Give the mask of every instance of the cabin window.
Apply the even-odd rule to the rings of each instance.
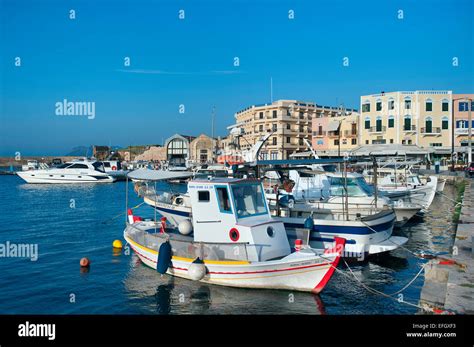
[[[262,187],[260,184],[241,184],[237,185],[233,185],[232,190],[234,201],[236,207],[237,215],[240,218],[250,217],[267,213],[266,205]]]
[[[198,191],[198,201],[201,202],[209,202],[210,200],[210,195],[209,191]]]
[[[218,199],[219,207],[221,212],[230,213],[232,212],[230,202],[228,191],[226,187],[218,187],[216,188]]]
[[[88,166],[84,164],[75,164],[69,167],[67,168],[70,169],[88,169]]]

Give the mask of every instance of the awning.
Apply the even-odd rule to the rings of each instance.
[[[148,181],[154,181],[167,180],[184,178],[188,178],[193,176],[193,172],[178,172],[159,170],[142,169],[138,169],[131,172],[127,175],[129,179]]]
[[[312,155],[313,155],[311,151],[306,151],[302,152],[298,152],[290,154],[290,157],[293,158],[301,158],[312,157]]]
[[[339,129],[341,122],[339,121],[332,121],[328,123],[327,131],[337,131]]]
[[[434,152],[434,148],[422,148],[415,145],[386,144],[379,144],[375,145],[364,145],[357,148],[351,151],[351,156],[416,156],[423,156]]]

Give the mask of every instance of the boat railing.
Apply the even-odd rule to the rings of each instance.
[[[302,211],[309,213],[313,212],[317,214],[327,214],[331,213],[336,217],[335,220],[343,220],[344,216],[344,213],[355,218],[362,214],[362,216],[371,215],[379,212],[383,209],[375,205],[375,200],[370,203],[358,203],[350,202],[348,203],[349,211],[343,212],[342,202],[334,202],[315,200],[309,199],[302,203],[308,203],[308,210]],[[292,212],[292,208],[285,206],[279,206],[279,210],[287,210],[288,214]],[[276,206],[276,198],[267,198],[271,206]],[[302,202],[297,200],[295,203],[297,204]]]
[[[171,236],[167,233],[160,233],[161,222],[151,223],[145,229],[130,223],[129,226],[134,230],[127,235],[137,243],[158,252],[161,244],[169,240],[172,248],[172,255],[176,257],[194,259],[198,257],[203,260],[226,261],[249,261],[248,251],[249,243],[231,243],[195,242],[191,237],[178,234]]]

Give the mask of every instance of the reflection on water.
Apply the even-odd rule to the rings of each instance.
[[[165,314],[325,314],[324,306],[319,296],[306,293],[272,290],[257,290],[225,287],[216,285],[209,285],[166,275],[162,276],[154,270],[136,261],[137,257],[133,255],[131,261],[131,268],[125,280],[125,287],[130,300],[140,306],[144,313]]]

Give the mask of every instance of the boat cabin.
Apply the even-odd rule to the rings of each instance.
[[[330,196],[343,196],[347,194],[349,197],[361,197],[372,196],[374,192],[372,187],[367,183],[362,175],[358,174],[351,173],[351,174],[348,173],[346,178],[341,174],[337,174],[329,175],[327,179],[329,183]],[[347,189],[347,193],[345,191],[345,185]]]
[[[188,192],[192,208],[192,219],[194,238],[194,242],[215,243],[224,243],[247,244],[248,258],[261,261],[278,258],[290,254],[290,247],[283,223],[272,218],[267,205],[262,184],[256,180],[228,178],[214,178],[207,180],[193,180],[188,183]]]

